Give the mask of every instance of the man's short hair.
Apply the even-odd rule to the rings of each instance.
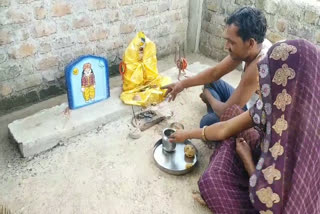
[[[263,13],[259,10],[255,8],[249,7],[242,7],[234,12],[226,19],[226,23],[227,25],[231,25],[233,24],[238,27],[238,30],[237,34],[241,37],[243,41],[246,41],[251,38],[255,39],[258,43],[262,43],[265,37],[267,26],[267,22],[265,17]]]

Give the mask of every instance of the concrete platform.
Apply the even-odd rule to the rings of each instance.
[[[124,114],[131,112],[131,107],[122,104],[122,101],[118,98],[121,91],[121,87],[117,87],[110,90],[111,98],[87,107],[74,110],[70,110],[70,114],[63,114],[67,107],[68,109],[68,104],[64,103],[58,106],[43,110],[33,115],[23,119],[17,120],[8,125],[10,137],[12,138],[14,142],[18,144],[19,149],[23,157],[27,157],[35,155],[52,148],[61,142],[69,138],[92,130],[100,126],[118,119]]]
[[[101,102],[82,108],[74,110],[70,110],[70,116],[63,113],[68,106],[66,102],[62,104],[39,112],[26,118],[14,121],[8,125],[10,138],[18,145],[20,152],[23,157],[29,157],[50,149],[69,138],[88,132],[100,126],[116,120],[126,114],[132,113],[131,106],[125,105],[122,102],[119,98],[121,91],[121,86],[118,86],[111,89],[111,94],[110,98]],[[209,67],[210,66],[197,62],[188,66],[188,74],[193,75]],[[161,73],[161,75],[172,77],[173,81],[176,81],[178,70],[174,67]]]

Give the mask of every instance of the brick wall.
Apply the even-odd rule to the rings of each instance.
[[[19,106],[40,101],[59,94],[65,93],[64,78],[64,67],[73,59],[85,54],[93,54],[105,57],[109,60],[111,73],[116,73],[119,60],[128,44],[138,31],[144,31],[147,36],[157,44],[158,57],[164,56],[174,52],[175,44],[186,40],[186,35],[188,20],[189,0],[183,0],[50,0],[0,0],[0,115],[5,113]]]
[[[316,44],[320,45],[320,1],[316,0],[308,0],[304,1],[296,0],[216,0],[204,0],[202,26],[200,37],[200,46],[199,48],[202,53],[215,59],[221,60],[228,54],[224,50],[225,40],[221,37],[225,26],[224,19],[235,10],[245,5],[253,6],[262,10],[266,17],[268,23],[267,38],[274,43],[283,39],[289,39],[304,38]]]

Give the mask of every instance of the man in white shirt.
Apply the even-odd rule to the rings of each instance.
[[[205,85],[204,91],[200,96],[207,105],[208,114],[203,117],[200,123],[200,127],[208,126],[220,121],[220,116],[227,108],[235,104],[246,109],[246,103],[254,103],[257,98],[256,92],[259,88],[257,63],[272,45],[265,37],[267,26],[266,19],[262,12],[255,8],[249,7],[244,7],[231,14],[226,20],[226,28],[224,34],[226,40],[225,49],[229,51],[229,55],[214,67],[209,68],[195,76],[183,80],[163,87],[163,88],[168,89],[165,95],[169,95],[169,101],[174,100],[179,93],[186,88],[199,85]],[[244,70],[241,80],[236,89],[231,86],[219,78],[232,71],[243,62],[245,63]]]

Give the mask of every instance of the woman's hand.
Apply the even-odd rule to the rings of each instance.
[[[172,143],[184,143],[184,141],[188,139],[189,133],[188,131],[176,131],[176,132],[170,135],[169,141]]]

